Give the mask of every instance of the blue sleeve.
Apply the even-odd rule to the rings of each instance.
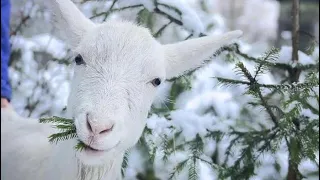
[[[10,34],[10,9],[11,7],[10,0],[1,0],[1,97],[8,99],[10,102],[11,96],[11,87],[9,81],[8,68],[10,57],[10,40],[9,42]]]

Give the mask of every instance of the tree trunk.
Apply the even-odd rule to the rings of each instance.
[[[299,27],[300,29],[299,20],[299,10],[300,0],[292,0],[292,59],[293,63],[298,63],[299,59],[298,55],[299,41]],[[294,162],[293,161],[293,152],[295,148],[297,148],[295,141],[292,137],[288,143],[289,155],[289,164],[288,171],[287,180],[297,180],[299,179],[298,164]],[[301,71],[296,68],[292,68],[290,74],[290,79],[291,83],[298,82],[299,80],[300,72]]]
[[[299,14],[300,4],[300,0],[291,0],[293,1],[292,6],[292,59],[293,63],[298,63],[299,59],[298,53],[299,47],[299,39],[300,23],[299,25],[300,18]],[[289,71],[290,77],[290,82],[293,83],[298,82],[300,76],[301,70],[300,70],[296,68],[291,68],[290,73]]]
[[[298,57],[299,39],[299,27],[300,29],[299,20],[299,8],[300,0],[293,0],[292,9],[292,46],[293,50],[292,51],[292,59],[294,62],[298,62],[299,58]]]

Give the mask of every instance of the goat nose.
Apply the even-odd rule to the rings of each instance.
[[[112,123],[111,127],[109,124],[100,124],[100,123],[98,124],[94,123],[92,119],[89,114],[88,112],[86,115],[86,119],[87,127],[90,133],[99,134],[104,134],[108,132],[112,131],[112,130],[114,126]]]

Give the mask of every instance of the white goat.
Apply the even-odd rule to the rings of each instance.
[[[173,44],[163,45],[159,44],[146,29],[127,22],[108,21],[102,24],[95,24],[84,16],[70,0],[53,0],[52,7],[56,20],[56,26],[65,33],[68,42],[73,49],[76,55],[75,59],[76,65],[67,107],[69,118],[73,118],[77,129],[77,134],[80,140],[88,146],[82,151],[76,151],[74,147],[77,141],[73,139],[59,143],[55,145],[48,142],[48,136],[57,131],[47,124],[41,124],[36,120],[32,120],[21,118],[10,109],[1,109],[1,180],[78,180],[93,179],[114,180],[121,179],[121,166],[125,150],[135,145],[142,133],[146,123],[147,114],[156,93],[156,88],[165,79],[180,75],[187,70],[197,67],[216,50],[222,46],[241,36],[242,31],[234,31],[218,36],[211,36],[193,39]]]

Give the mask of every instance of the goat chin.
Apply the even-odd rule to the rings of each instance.
[[[114,156],[102,166],[87,166],[81,163],[76,157],[76,153],[73,147],[76,141],[72,140],[65,141],[57,144],[52,144],[48,142],[48,136],[57,131],[52,128],[50,124],[40,124],[37,119],[32,119],[22,118],[10,107],[5,109],[1,109],[1,180],[91,180],[117,180],[121,179],[121,174],[120,172],[122,160],[122,155],[118,158]]]

